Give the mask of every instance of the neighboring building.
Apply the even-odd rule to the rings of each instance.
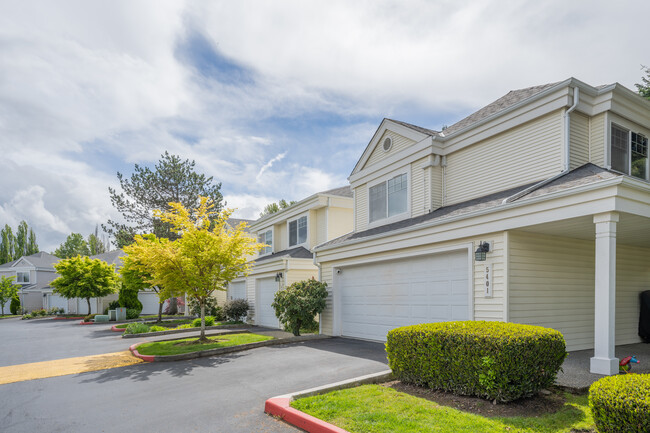
[[[313,263],[312,247],[349,232],[353,229],[352,193],[349,187],[343,187],[315,194],[275,213],[265,216],[250,224],[249,231],[259,242],[269,245],[255,257],[252,271],[247,277],[234,280],[228,287],[227,299],[247,298],[251,306],[251,315],[255,324],[272,327],[278,327],[279,323],[271,304],[277,291],[295,282],[311,278],[319,278],[318,268]]]
[[[619,84],[594,87],[572,78],[565,81],[513,91],[443,131],[435,131],[388,119],[382,122],[348,179],[354,194],[354,231],[315,247],[315,260],[330,291],[327,308],[321,319],[323,333],[383,341],[391,328],[410,324],[454,320],[492,320],[532,324],[556,328],[564,334],[569,350],[596,348],[590,371],[603,374],[614,374],[619,370],[613,344],[638,343],[637,329],[639,314],[639,293],[650,288],[650,169],[648,159],[648,138],[650,134],[650,102]],[[476,250],[486,242],[489,249],[483,262],[475,260]],[[254,225],[261,234],[262,223]]]
[[[54,288],[50,285],[51,281],[58,277],[53,265],[61,259],[53,255],[45,252],[40,252],[2,265],[0,265],[0,275],[15,276],[15,283],[20,285],[19,295],[21,299],[21,304],[26,311],[31,311],[43,308],[48,309],[54,307],[63,308],[66,313],[89,314],[86,300],[78,298],[72,299],[66,299],[59,295],[53,293]],[[122,250],[115,250],[98,255],[90,256],[91,259],[99,259],[115,266],[117,271],[122,265],[120,258],[126,255]],[[118,294],[116,293],[102,298],[91,298],[91,313],[102,312],[112,300],[117,300]]]
[[[22,257],[14,261],[0,265],[0,275],[8,277],[15,276],[14,283],[20,285],[19,294],[23,308],[29,311],[44,308],[48,305],[49,298],[47,292],[50,282],[58,276],[54,270],[53,265],[58,262],[59,258],[43,251],[35,254]]]

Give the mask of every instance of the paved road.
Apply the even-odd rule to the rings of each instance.
[[[263,414],[263,403],[269,397],[385,370],[385,356],[382,344],[336,338],[279,346],[266,347],[224,356],[170,363],[147,363],[101,371],[0,385],[0,430],[4,432],[28,432],[37,431],[60,432],[116,431],[237,432],[294,432],[298,430]],[[0,325],[0,341],[4,342],[0,356],[0,364],[5,365],[13,359],[27,362],[116,351],[135,341],[126,343],[116,334],[103,335],[99,329],[76,330],[95,326],[77,326],[72,328],[50,322],[32,323],[4,321]],[[25,324],[23,335],[30,334],[29,343],[12,337],[5,339],[9,334],[19,333]],[[50,347],[54,341],[65,341],[71,348]],[[25,350],[23,354],[8,354],[12,345]],[[38,346],[53,349],[51,356],[38,350]],[[32,332],[38,328],[43,332]]]

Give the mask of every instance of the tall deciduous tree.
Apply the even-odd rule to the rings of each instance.
[[[107,252],[107,248],[105,244],[101,238],[100,238],[98,226],[96,226],[95,231],[88,236],[87,243],[90,255],[94,255],[101,254]]]
[[[195,172],[195,161],[183,160],[178,156],[164,152],[153,170],[135,164],[135,170],[130,179],[124,177],[122,173],[117,173],[121,191],[108,187],[111,201],[116,210],[121,213],[126,224],[111,220],[101,227],[116,240],[114,242],[119,249],[131,243],[135,234],[153,233],[159,238],[175,239],[179,237],[168,223],[155,216],[153,210],[158,209],[168,212],[170,202],[180,203],[186,208],[197,208],[200,196],[210,197],[217,211],[221,208],[222,196],[220,191],[221,183],[214,183],[213,178]]]
[[[277,203],[271,203],[265,206],[264,210],[260,214],[260,218],[270,214],[275,213],[292,205],[296,203],[296,201],[291,201],[287,202],[286,200],[282,199]]]
[[[30,255],[35,254],[39,252],[39,248],[36,240],[36,236],[32,229],[30,227],[29,233],[29,237],[27,246],[26,255]]]
[[[53,254],[58,257],[64,259],[74,257],[78,255],[84,256],[88,256],[90,253],[87,242],[80,233],[71,233],[67,238],[65,242],[60,245],[54,252]]]
[[[67,259],[63,259],[53,265],[59,276],[50,283],[55,288],[53,292],[59,294],[67,299],[78,298],[86,299],[88,306],[88,312],[91,312],[90,298],[94,298],[106,296],[116,291],[117,275],[115,271],[114,265],[110,265],[103,261],[98,259],[91,259],[87,257],[76,256]]]
[[[247,257],[265,245],[256,243],[244,230],[244,222],[232,229],[227,223],[231,210],[218,212],[210,199],[206,197],[200,197],[198,207],[188,210],[180,203],[170,203],[171,211],[155,211],[156,216],[180,237],[175,240],[150,236],[135,236],[135,243],[124,249],[134,260],[141,272],[150,274],[149,284],[163,286],[166,298],[172,296],[176,293],[186,293],[201,305],[201,331],[200,342],[206,341],[205,334],[205,303],[215,290],[225,290],[228,283],[238,276],[246,275],[251,270]]]
[[[24,220],[19,223],[15,236],[9,224],[5,224],[4,228],[0,232],[0,264],[9,262],[17,259],[23,256],[31,255],[39,252],[35,234]]]
[[[18,286],[12,283],[16,276],[5,277],[7,276],[0,276],[0,298],[1,314],[4,315],[4,307],[5,303],[12,299],[17,295]]]
[[[28,226],[25,221],[21,221],[18,226],[16,233],[14,259],[16,259],[25,255],[29,255],[27,253],[29,230]]]
[[[6,223],[4,227],[0,232],[0,264],[2,264],[13,261],[15,258],[15,239],[11,227]]]
[[[643,82],[640,84],[635,84],[638,90],[639,95],[645,98],[650,100],[650,67],[642,66],[642,68],[647,76],[641,78]]]

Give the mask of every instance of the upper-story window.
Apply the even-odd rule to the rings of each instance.
[[[258,233],[258,242],[264,244],[269,245],[260,250],[259,254],[262,255],[270,254],[273,250],[273,233],[272,229],[266,230],[268,231]]]
[[[288,223],[289,244],[290,248],[292,246],[303,244],[307,242],[307,216],[303,216],[299,218]]]
[[[30,283],[30,273],[28,272],[17,272],[16,275],[16,282],[19,283],[24,283],[22,284]]]
[[[642,134],[628,130],[612,123],[611,128],[611,165],[612,169],[641,179],[648,180],[649,169],[648,164],[648,138]]]
[[[407,175],[408,174],[404,173],[370,187],[369,190],[369,221],[372,222],[406,213],[408,209],[408,196],[407,192],[408,188]]]

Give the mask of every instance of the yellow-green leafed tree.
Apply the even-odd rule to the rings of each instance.
[[[258,243],[244,232],[245,223],[232,228],[225,223],[233,210],[213,211],[213,204],[207,197],[201,197],[198,208],[189,210],[179,203],[169,203],[170,211],[155,211],[154,215],[164,223],[168,223],[180,237],[173,241],[150,234],[142,236],[136,234],[134,243],[124,249],[134,260],[142,273],[151,275],[147,283],[160,286],[171,295],[183,292],[198,302],[201,307],[201,335],[198,341],[205,342],[205,301],[217,290],[225,290],[228,283],[238,276],[249,274],[250,268],[247,256],[266,246]]]

